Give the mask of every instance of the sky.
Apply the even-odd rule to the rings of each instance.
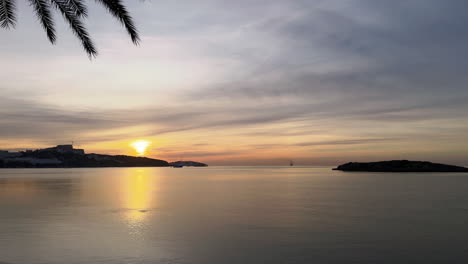
[[[467,2],[463,0],[442,1],[438,0],[236,0],[159,0],[133,1],[127,0],[126,4],[138,27],[142,41],[135,47],[119,23],[100,6],[89,0],[89,16],[86,23],[99,52],[97,59],[90,60],[59,14],[55,14],[58,30],[58,41],[52,46],[26,1],[18,1],[18,23],[15,30],[0,30],[0,149],[14,150],[31,149],[72,142],[89,153],[137,155],[131,145],[135,140],[146,140],[152,142],[145,155],[171,161],[183,159],[201,161],[213,165],[287,165],[291,159],[298,165],[334,165],[350,161],[370,161],[392,159],[412,159],[468,165],[468,29]]]

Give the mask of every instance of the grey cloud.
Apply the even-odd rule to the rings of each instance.
[[[311,2],[297,1],[296,9],[286,12],[295,15],[275,17],[254,25],[251,30],[261,36],[267,33],[278,41],[270,45],[279,45],[282,50],[263,63],[251,65],[251,75],[235,79],[201,90],[196,90],[188,95],[184,100],[221,101],[233,107],[240,104],[257,105],[252,122],[272,122],[295,119],[300,119],[309,122],[327,119],[339,126],[343,120],[407,123],[415,121],[460,119],[466,119],[468,91],[465,87],[468,82],[467,60],[461,59],[467,56],[468,34],[468,19],[463,11],[464,1],[362,1],[330,1],[325,5],[319,5]],[[249,125],[249,118],[235,121],[240,125]],[[261,115],[262,111],[269,112],[270,118]],[[270,104],[276,104],[277,108],[271,108]],[[235,113],[243,113],[239,108]]]
[[[12,98],[10,97],[0,97],[0,114],[3,120],[7,120],[11,122],[18,120],[25,122],[63,123],[78,125],[100,125],[104,126],[117,121],[95,115],[96,113],[85,111],[72,111],[52,106],[39,103],[29,100]]]
[[[345,104],[359,103],[360,97],[374,95],[380,100],[391,100],[395,101],[408,97],[413,97],[410,104],[431,98],[445,98],[454,94],[468,96],[468,90],[463,88],[468,79],[467,68],[467,60],[459,59],[467,56],[468,33],[467,29],[468,19],[462,10],[463,1],[351,1],[346,3],[353,8],[333,8],[345,4],[341,1],[328,1],[332,4],[325,8],[313,4],[298,6],[302,9],[302,15],[286,19],[275,19],[256,25],[255,32],[267,32],[278,40],[274,45],[280,45],[282,50],[266,63],[254,65],[249,79],[231,80],[203,92],[194,92],[191,98],[227,97],[244,99],[253,98],[266,98],[272,100],[285,97],[310,98],[340,97]],[[326,64],[338,68],[323,72],[318,70]],[[363,22],[362,17],[372,17],[372,22]],[[287,10],[295,15],[299,10]]]
[[[361,109],[357,106],[351,108],[345,105],[329,108],[327,103],[322,104],[252,105],[240,108],[235,106],[204,107],[200,106],[193,109],[174,108],[155,108],[124,111],[120,110],[76,111],[56,108],[26,101],[2,98],[3,106],[0,110],[3,118],[0,122],[0,136],[8,138],[34,138],[38,141],[50,140],[52,138],[59,140],[78,138],[87,142],[95,142],[113,140],[126,137],[125,133],[108,136],[101,136],[83,137],[82,132],[97,132],[104,129],[121,128],[140,125],[151,125],[147,130],[139,132],[139,136],[149,136],[193,130],[216,129],[251,126],[255,127],[260,125],[294,121],[299,121],[303,123],[329,121],[336,122],[347,120],[368,120],[378,122],[405,122],[419,120],[428,120],[459,117],[464,117],[456,110],[465,105],[464,98],[443,102],[430,102],[410,107],[391,107],[378,105],[371,109]],[[268,135],[285,136],[304,135],[312,133],[323,133],[324,129],[311,129],[311,123],[298,131],[272,132]],[[250,136],[264,136],[266,132],[251,132]],[[452,112],[447,112],[447,104],[451,105]],[[438,113],[438,109],[445,110]]]

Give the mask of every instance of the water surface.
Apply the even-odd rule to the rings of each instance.
[[[175,263],[217,264],[228,263],[406,263],[468,263],[468,173],[351,173],[332,171],[328,168],[298,167],[209,167],[205,168],[107,168],[83,169],[0,169],[0,263],[22,264],[29,263],[74,264],[103,263]]]

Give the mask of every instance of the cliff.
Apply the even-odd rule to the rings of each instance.
[[[428,161],[419,161],[397,160],[391,160],[393,161],[370,162],[366,163],[358,162],[352,162],[341,165],[332,170],[351,171],[357,171],[380,172],[468,172],[468,168],[450,165],[427,162]]]

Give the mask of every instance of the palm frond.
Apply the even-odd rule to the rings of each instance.
[[[11,27],[15,27],[16,21],[15,9],[16,10],[15,0],[0,0],[0,27],[9,29]]]
[[[36,15],[41,25],[45,31],[50,42],[54,45],[57,39],[54,20],[52,15],[51,8],[54,7],[60,12],[69,25],[74,34],[77,36],[89,57],[97,57],[97,51],[93,42],[83,22],[88,15],[88,11],[86,3],[87,0],[27,0],[33,8]],[[122,3],[123,0],[94,0],[105,7],[109,13],[120,21],[130,36],[133,43],[137,45],[140,40],[138,31],[127,9]],[[17,19],[16,14],[16,0],[0,0],[0,27],[8,29],[15,27]]]
[[[83,0],[67,0],[63,2],[71,8],[76,15],[80,17],[87,17],[88,13],[87,12],[87,8]]]
[[[50,9],[50,5],[48,1],[46,0],[29,0],[30,3],[33,7],[36,14],[42,26],[46,32],[47,36],[51,43],[55,43],[56,39],[55,29],[55,25],[52,16]]]
[[[64,18],[68,23],[74,34],[79,38],[84,49],[90,58],[97,56],[97,51],[82,21],[81,22],[81,17],[76,11],[76,7],[71,5],[68,0],[50,0],[53,4],[62,14]]]
[[[138,31],[134,23],[132,18],[128,12],[126,8],[122,3],[121,0],[96,0],[97,2],[101,4],[115,17],[123,24],[131,38],[134,44],[138,44],[140,40]]]

